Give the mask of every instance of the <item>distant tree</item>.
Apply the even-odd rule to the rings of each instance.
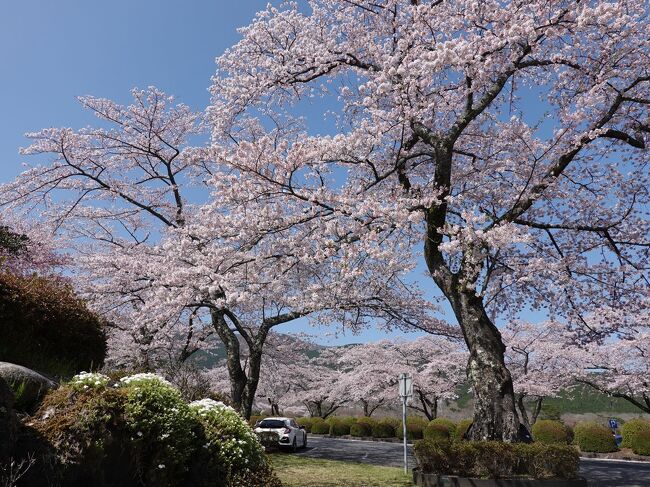
[[[598,391],[611,397],[623,399],[638,408],[645,413],[650,413],[650,333],[647,328],[631,333],[617,341],[596,346],[592,345],[585,350],[586,361],[584,369],[577,379],[581,383],[585,384]],[[640,316],[640,320],[648,320],[647,312],[645,317]]]
[[[549,321],[541,323],[509,323],[503,331],[503,339],[507,348],[505,353],[506,363],[513,376],[514,388],[520,420],[530,432],[542,409],[544,400],[548,397],[553,397],[575,385],[575,380],[584,368],[587,359],[586,354],[576,343],[574,335],[568,331],[566,326],[556,322]]]

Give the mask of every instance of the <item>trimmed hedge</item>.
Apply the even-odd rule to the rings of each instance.
[[[372,426],[372,436],[375,438],[395,438],[395,428],[391,422],[384,419],[379,421]]]
[[[582,422],[577,424],[574,430],[574,441],[580,448],[583,452],[597,452],[602,453],[613,452],[618,450],[615,439],[610,429],[600,424],[593,422]]]
[[[373,418],[364,416],[356,419],[356,423],[359,424],[364,424],[368,425],[371,429],[377,422],[377,420]]]
[[[342,436],[350,434],[351,427],[355,422],[350,418],[333,418],[328,421],[330,426],[329,431],[330,436]]]
[[[622,437],[621,447],[626,448],[633,448],[639,434],[643,431],[650,431],[650,422],[640,418],[635,418],[623,424],[620,430]]]
[[[407,439],[412,440],[419,440],[423,438],[423,432],[426,427],[428,423],[426,419],[417,417],[413,418],[407,418]],[[396,438],[403,439],[403,428],[401,420],[398,425],[395,429]]]
[[[567,429],[563,423],[553,420],[538,420],[532,427],[532,435],[535,441],[546,444],[569,444],[569,438],[567,433]]]
[[[458,422],[455,434],[455,438],[459,440],[463,440],[465,435],[473,422],[473,420],[471,419],[463,419]]]
[[[451,420],[444,418],[437,418],[430,421],[423,431],[423,438],[427,439],[442,440],[448,440],[454,437],[456,433],[456,424]]]
[[[632,449],[635,454],[646,456],[650,456],[650,430],[645,429],[638,432],[636,436],[633,444]]]
[[[296,421],[299,426],[303,426],[304,427],[306,432],[310,433],[311,432],[311,428],[314,421],[314,418],[306,417],[302,417],[300,418],[296,418]]]
[[[313,418],[311,426],[311,433],[316,434],[329,434],[330,429],[330,425],[326,421],[321,418]]]
[[[351,426],[350,431],[350,435],[354,437],[368,437],[372,436],[372,427],[370,424],[363,422],[357,422]]]
[[[75,294],[72,288],[62,280],[33,276],[26,277],[0,272],[0,361],[17,364],[51,376],[67,378],[83,370],[96,370],[102,366],[107,350],[103,319],[86,308],[86,303]]]
[[[441,475],[452,475],[477,478],[493,478],[530,477],[538,479],[555,478],[568,479],[577,478],[579,467],[579,455],[575,448],[566,445],[518,444],[498,442],[445,441],[423,440],[415,443],[415,454],[417,462],[423,472]]]
[[[426,439],[438,441],[447,441],[451,440],[451,436],[449,428],[442,424],[437,423],[427,425],[423,432],[423,438]]]

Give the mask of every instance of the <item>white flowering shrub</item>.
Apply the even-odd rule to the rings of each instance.
[[[109,377],[100,373],[82,372],[73,377],[69,382],[70,387],[76,391],[84,391],[90,389],[97,389],[106,387],[110,381]]]
[[[174,387],[171,383],[164,378],[156,374],[150,373],[139,373],[124,377],[120,381],[119,386],[131,386],[140,384],[144,384],[154,382],[169,387]]]
[[[264,450],[257,437],[244,419],[232,408],[223,403],[209,399],[204,399],[190,404],[190,408],[196,412],[204,424],[206,442],[203,447],[218,458],[226,467],[229,473],[233,474],[247,470],[253,470],[261,467],[265,464]]]
[[[123,378],[120,382],[121,387],[127,391],[127,397],[124,409],[124,416],[133,449],[137,457],[137,463],[148,468],[147,477],[151,479],[159,479],[162,485],[170,479],[181,478],[187,470],[187,466],[200,438],[200,425],[196,420],[195,414],[183,400],[179,391],[172,387],[168,382],[153,374],[139,374]]]

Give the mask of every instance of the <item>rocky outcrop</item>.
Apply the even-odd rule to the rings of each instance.
[[[45,377],[37,372],[22,366],[5,362],[0,362],[0,377],[15,390],[20,390],[20,395],[16,399],[15,408],[18,410],[29,412],[35,409],[45,394],[51,389],[57,386],[55,382]]]

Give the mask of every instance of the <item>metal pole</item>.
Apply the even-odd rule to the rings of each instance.
[[[404,473],[408,475],[408,469],[407,446],[407,435],[406,412],[406,407],[407,397],[403,395],[402,399],[403,405],[403,438],[404,460]]]

